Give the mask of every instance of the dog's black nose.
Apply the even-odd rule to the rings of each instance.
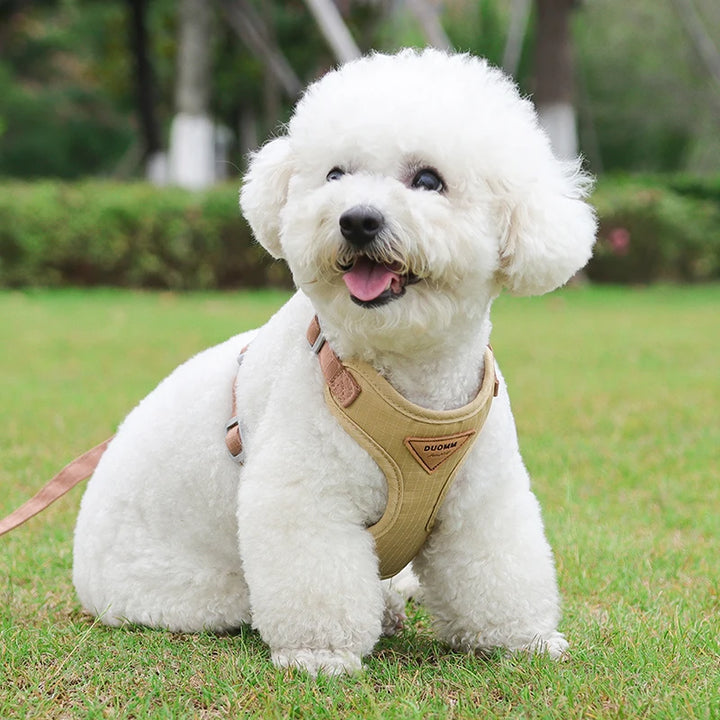
[[[358,205],[347,210],[340,216],[339,223],[342,234],[353,246],[361,247],[371,242],[383,228],[384,222],[384,217],[378,210],[370,206]]]

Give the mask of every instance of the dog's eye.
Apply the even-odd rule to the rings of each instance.
[[[337,167],[333,167],[328,173],[326,177],[326,181],[333,181],[341,179],[345,174],[343,170]]]
[[[437,192],[441,192],[444,188],[444,184],[442,180],[435,171],[426,168],[418,171],[415,175],[410,186],[417,189],[422,189]]]

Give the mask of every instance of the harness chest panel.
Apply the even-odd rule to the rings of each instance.
[[[455,410],[439,411],[423,408],[406,400],[371,365],[355,360],[340,362],[326,343],[318,348],[319,325],[316,333],[308,332],[309,337],[316,347],[327,383],[324,391],[327,405],[340,424],[373,459],[387,478],[388,500],[384,513],[378,522],[369,528],[375,539],[381,578],[392,577],[415,557],[431,531],[439,508],[461,465],[478,436],[487,417],[496,388],[495,362],[490,347],[485,350],[483,380],[477,396],[468,404]]]

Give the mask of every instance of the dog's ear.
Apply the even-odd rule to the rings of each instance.
[[[243,214],[249,223],[258,242],[275,258],[283,258],[279,235],[280,227],[279,218],[280,212],[286,201],[289,182],[293,169],[292,155],[288,137],[279,137],[269,142],[251,156],[248,171],[245,176],[240,194],[240,203]]]
[[[500,256],[500,280],[510,292],[520,295],[539,295],[550,291],[567,282],[590,258],[595,238],[596,220],[594,211],[584,200],[593,185],[591,179],[580,171],[575,163],[560,163],[554,160],[556,173],[553,179],[539,177],[510,191],[505,187],[503,213],[505,217],[506,234],[501,243]]]

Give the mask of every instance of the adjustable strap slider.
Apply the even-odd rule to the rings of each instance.
[[[311,346],[312,352],[316,354],[319,354],[325,342],[325,338],[324,333],[320,331]]]
[[[226,431],[225,444],[230,455],[237,463],[242,464],[244,461],[244,449],[240,432],[239,419],[235,416],[230,419],[226,425]]]

